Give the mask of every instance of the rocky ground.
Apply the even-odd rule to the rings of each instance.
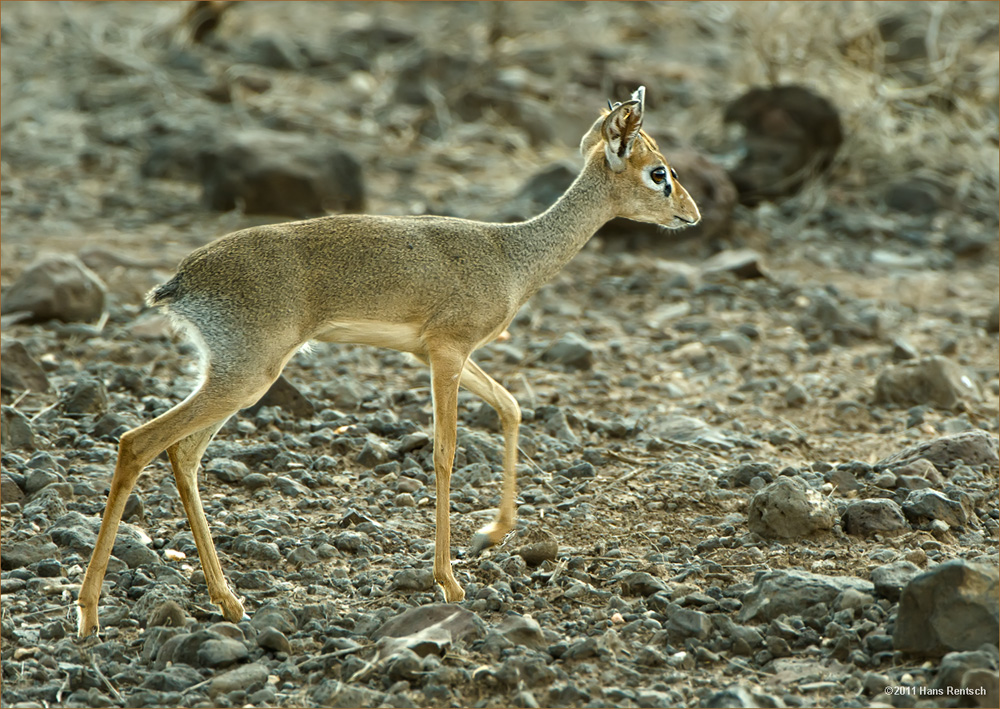
[[[3,706],[998,706],[998,410],[997,19],[995,4],[474,4],[257,3],[224,8],[176,3],[2,3],[2,249],[3,367],[0,668]],[[122,433],[186,397],[197,376],[193,349],[141,300],[194,247],[243,226],[333,211],[448,214],[481,219],[524,218],[552,201],[579,166],[575,144],[607,98],[623,99],[639,82],[648,86],[648,125],[703,208],[707,223],[685,235],[614,222],[516,316],[508,338],[485,346],[475,358],[516,396],[524,409],[517,535],[475,559],[463,547],[498,504],[501,442],[495,413],[463,392],[452,499],[455,570],[468,599],[448,607],[431,580],[434,499],[428,372],[407,356],[360,347],[319,345],[296,356],[263,404],[232,418],[207,451],[200,488],[225,571],[252,618],[226,624],[211,603],[167,460],[149,466],[128,506],[102,595],[100,637],[76,640],[73,604],[93,544]],[[830,103],[796,93],[743,93],[772,84],[802,84]]]

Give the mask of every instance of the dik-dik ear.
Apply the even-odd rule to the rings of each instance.
[[[645,87],[639,87],[628,101],[611,105],[610,113],[606,116],[602,125],[601,131],[605,144],[605,154],[609,167],[615,172],[622,172],[625,168],[625,161],[630,154],[635,140],[639,134],[642,124]]]

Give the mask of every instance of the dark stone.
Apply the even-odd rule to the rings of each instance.
[[[542,356],[543,361],[562,364],[573,369],[589,369],[593,366],[594,358],[594,351],[591,344],[574,332],[569,332],[564,335],[545,351]]]
[[[329,144],[317,143],[313,138],[274,132],[242,132],[215,148],[209,148],[201,154],[199,168],[205,205],[214,210],[230,211],[240,202],[246,214],[281,215],[303,218],[326,215],[327,211],[364,212],[365,198],[360,165],[352,155]]]
[[[308,418],[314,415],[315,409],[314,404],[281,374],[257,403],[247,409],[247,413],[253,414],[263,407],[268,406],[277,406],[299,418]]]
[[[986,431],[975,429],[914,444],[878,462],[875,467],[879,469],[891,468],[898,473],[903,466],[911,465],[922,458],[939,471],[947,471],[960,462],[970,466],[986,465],[995,470],[1000,464],[997,438]]]
[[[825,576],[794,569],[759,572],[753,586],[742,598],[744,605],[737,614],[738,621],[742,623],[749,621],[768,622],[784,614],[793,615],[800,614],[819,603],[831,604],[844,591],[850,589],[869,594],[873,593],[873,583],[859,578],[846,576]]]
[[[745,157],[730,174],[743,204],[754,205],[764,200],[770,200],[796,193],[811,175],[825,170],[830,166],[843,138],[838,111],[828,100],[801,86],[787,85],[768,87],[755,87],[729,104],[725,109],[724,122],[742,124],[746,132],[744,141]]]
[[[942,356],[935,356],[888,366],[877,377],[875,388],[874,404],[930,405],[951,410],[963,401],[980,401],[982,397],[975,376],[954,362]]]
[[[875,594],[894,602],[899,600],[902,590],[909,581],[921,573],[920,568],[910,561],[896,561],[873,569],[871,573],[871,579],[874,585]]]
[[[26,322],[41,322],[52,320],[67,322],[96,322],[104,312],[107,289],[101,279],[75,256],[66,254],[45,256],[29,266],[5,292],[0,307],[0,314],[29,313]]]
[[[34,450],[36,446],[34,434],[29,419],[19,411],[9,406],[3,406],[0,410],[0,446],[4,450]]]
[[[998,571],[995,567],[958,559],[941,564],[913,578],[903,589],[893,639],[896,650],[923,656],[940,656],[951,651],[975,650],[985,643],[995,644],[1000,633],[1000,589],[998,585]]]
[[[90,378],[82,378],[71,386],[64,396],[61,403],[63,411],[69,414],[103,414],[108,408],[108,393],[104,384],[101,380]]]
[[[879,498],[853,501],[848,504],[842,520],[845,533],[863,536],[870,536],[876,533],[898,532],[909,528],[903,515],[903,511],[896,502],[892,500]]]
[[[23,391],[28,390],[38,393],[45,393],[51,388],[48,379],[43,369],[31,356],[21,341],[7,338],[0,343],[0,360],[4,364],[0,370],[0,388],[6,391]]]

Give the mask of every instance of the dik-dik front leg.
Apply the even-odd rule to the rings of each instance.
[[[435,433],[433,454],[436,489],[436,521],[435,550],[433,572],[435,580],[442,588],[447,602],[458,602],[464,600],[465,592],[454,577],[450,556],[450,481],[456,450],[458,391],[460,379],[468,355],[450,347],[441,347],[429,353],[431,373],[434,426]]]

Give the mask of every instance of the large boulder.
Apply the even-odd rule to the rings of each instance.
[[[904,587],[900,600],[898,616],[893,635],[893,643],[896,650],[923,656],[941,656],[950,651],[975,650],[985,643],[996,644],[1000,631],[1000,594],[998,590],[998,568],[961,559],[956,559],[941,564],[915,577]]]
[[[199,155],[199,173],[203,191],[203,201],[209,208],[222,211],[232,210],[240,204],[245,214],[284,215],[299,218],[321,216],[331,211],[356,213],[364,210],[365,194],[360,164],[352,155],[321,139],[269,131],[246,131],[205,150]]]
[[[20,319],[25,322],[41,322],[52,320],[67,322],[96,322],[104,313],[107,289],[103,281],[74,255],[64,254],[53,254],[41,258],[28,267],[5,293],[0,308],[0,314],[6,315],[15,313],[22,314]]]
[[[750,205],[796,193],[809,177],[829,167],[844,137],[837,109],[825,98],[802,86],[786,85],[769,87],[755,87],[726,106],[724,122],[742,125],[746,132],[744,140],[745,157],[730,173],[742,203]]]

